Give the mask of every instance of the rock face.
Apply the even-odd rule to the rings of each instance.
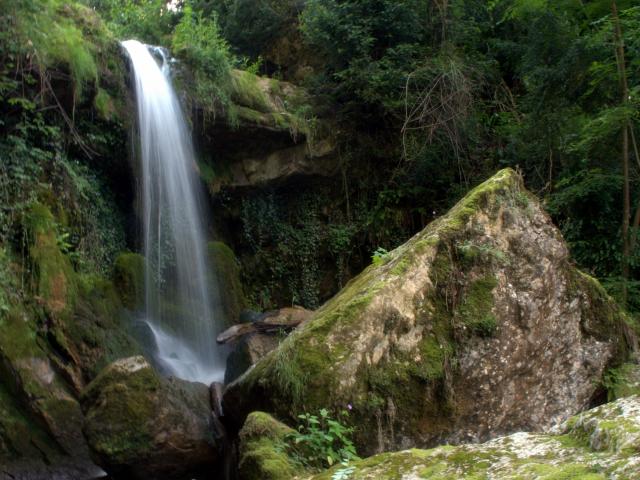
[[[111,282],[96,275],[81,275],[74,271],[69,258],[61,251],[56,238],[55,219],[46,205],[34,203],[25,219],[25,231],[29,232],[28,247],[29,272],[15,271],[9,291],[14,291],[6,310],[0,311],[0,479],[4,473],[12,478],[46,479],[51,478],[92,478],[98,470],[92,462],[82,432],[83,416],[78,400],[79,393],[87,382],[105,365],[117,358],[138,353],[138,347],[123,331],[120,312],[122,305]],[[20,287],[19,274],[27,280],[27,285]]]
[[[246,71],[234,70],[232,74],[232,88],[231,96],[233,103],[226,117],[221,117],[212,124],[203,129],[200,140],[203,159],[200,170],[201,175],[208,185],[211,192],[216,193],[223,187],[231,188],[261,186],[275,182],[281,182],[295,175],[333,176],[338,170],[338,159],[335,153],[335,143],[325,122],[310,119],[306,117],[308,94],[301,88],[287,82],[258,76]]]
[[[570,419],[554,435],[519,433],[496,439],[482,445],[444,446],[429,450],[411,450],[380,454],[364,460],[353,462],[350,466],[352,473],[348,478],[352,480],[371,479],[386,479],[411,480],[415,479],[436,480],[459,478],[479,478],[508,480],[525,479],[582,479],[586,480],[633,479],[640,477],[640,396],[632,396],[591,410]],[[315,480],[330,480],[342,466],[312,477]]]
[[[83,430],[95,461],[109,473],[120,478],[161,479],[181,478],[187,475],[191,478],[198,478],[218,460],[219,452],[213,438],[209,389],[206,385],[171,379],[161,379],[143,357],[138,356],[119,360],[108,366],[87,388],[82,396],[82,405],[85,412],[85,421]]]
[[[589,406],[608,367],[621,363],[629,352],[627,320],[595,280],[576,269],[571,263],[566,245],[535,197],[524,189],[520,176],[507,168],[469,193],[446,216],[439,218],[405,244],[374,262],[279,346],[227,389],[224,400],[226,413],[241,422],[251,410],[275,412],[280,418],[294,418],[298,413],[326,408],[341,410],[352,404],[360,454],[450,442],[481,441],[518,430],[540,431]]]
[[[233,325],[239,321],[240,313],[246,306],[247,302],[244,293],[241,278],[240,265],[234,253],[225,243],[218,241],[208,242],[207,249],[208,257],[211,267],[211,271],[215,272],[216,280],[216,284],[211,287],[215,294],[215,298],[214,305],[218,314],[222,315],[225,321],[225,325]]]

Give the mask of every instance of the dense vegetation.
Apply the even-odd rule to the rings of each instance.
[[[4,250],[20,252],[24,213],[34,201],[46,202],[55,213],[58,239],[80,269],[108,271],[115,254],[126,246],[124,211],[130,207],[131,193],[111,167],[127,158],[124,74],[115,39],[129,37],[169,47],[192,71],[184,86],[205,116],[233,118],[233,68],[244,68],[304,85],[312,94],[306,116],[332,119],[342,168],[335,181],[301,188],[270,188],[241,198],[240,229],[234,244],[263,269],[249,292],[256,306],[270,307],[290,301],[314,307],[364,265],[378,248],[392,249],[445,210],[466,191],[500,167],[514,166],[523,173],[528,187],[538,193],[565,236],[578,263],[604,281],[609,290],[633,310],[640,308],[638,243],[640,167],[635,131],[639,113],[640,9],[633,0],[255,0],[192,0],[186,1],[87,0],[73,3],[54,0],[2,0],[0,47],[2,128],[0,178],[0,242]],[[320,288],[328,271],[335,279],[334,288]],[[280,284],[286,284],[286,295],[277,296]]]

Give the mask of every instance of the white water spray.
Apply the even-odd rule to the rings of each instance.
[[[172,374],[183,379],[208,383],[221,380],[224,373],[224,359],[215,342],[217,329],[212,307],[212,277],[207,266],[204,231],[201,221],[203,215],[198,200],[201,195],[192,143],[181,108],[170,82],[168,62],[165,55],[158,49],[162,66],[158,65],[146,46],[135,40],[121,42],[130,57],[134,73],[140,138],[141,190],[145,262],[146,316],[157,345],[157,361]]]

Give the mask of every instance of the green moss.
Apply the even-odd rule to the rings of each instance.
[[[259,83],[260,77],[249,72],[240,70],[232,70],[232,90],[231,97],[233,101],[241,106],[263,113],[270,113],[272,110],[264,91]]]
[[[491,336],[495,331],[497,327],[497,321],[495,316],[492,312],[494,303],[492,291],[497,285],[497,281],[495,277],[488,275],[471,282],[455,312],[455,316],[457,320],[461,321],[464,326],[474,333],[481,336]]]
[[[430,335],[422,340],[419,345],[420,361],[416,363],[414,370],[414,374],[420,378],[431,381],[444,378],[445,372],[445,360],[452,355],[452,346],[447,342],[441,342],[436,339],[435,335]]]
[[[144,303],[144,284],[145,280],[144,273],[144,257],[136,253],[125,252],[120,254],[116,259],[114,267],[113,278],[114,284],[117,291],[124,306],[129,309],[134,310],[141,308]]]
[[[241,311],[247,307],[247,302],[241,280],[240,264],[237,259],[233,251],[223,242],[216,241],[208,243],[208,256],[217,278],[217,287],[220,294],[220,301],[219,308],[227,325],[232,325],[238,323]]]
[[[138,456],[151,451],[153,439],[153,421],[159,413],[158,406],[154,400],[161,384],[157,375],[149,366],[133,371],[126,371],[111,365],[101,373],[90,383],[82,394],[83,409],[88,410],[84,433],[93,449],[109,458],[116,464],[125,464],[131,460],[131,455]]]
[[[57,239],[56,224],[52,214],[47,207],[39,203],[33,203],[25,220],[25,226],[30,238],[29,256],[31,263],[33,287],[37,295],[43,299],[50,314],[58,319],[67,316],[73,309],[77,295],[76,277],[69,260],[60,250]]]
[[[285,437],[294,431],[264,412],[253,412],[248,417],[239,435],[240,439],[240,457],[238,467],[239,476],[240,480],[262,479],[267,480],[288,480],[300,473],[301,467],[287,455],[287,446]]]
[[[574,463],[557,465],[541,464],[536,464],[524,469],[523,473],[525,477],[530,475],[541,480],[604,480],[608,477],[601,473],[599,473],[597,469],[580,464]]]
[[[7,312],[0,317],[0,351],[9,358],[13,360],[21,358],[32,357],[41,357],[45,355],[37,343],[37,326],[31,315],[20,306],[14,306]]]
[[[114,102],[110,95],[103,89],[99,88],[94,98],[94,105],[98,113],[102,119],[106,120],[110,120],[114,115],[115,111],[115,107]]]
[[[499,205],[506,198],[515,198],[516,195],[523,190],[522,179],[514,170],[507,168],[496,173],[495,175],[472,190],[461,200],[444,216],[432,223],[431,229],[437,229],[442,239],[449,235],[454,234],[464,228],[468,220],[480,209],[490,210]]]
[[[10,461],[14,461],[22,457],[33,458],[43,457],[49,460],[53,457],[62,453],[54,440],[38,425],[33,422],[29,414],[18,403],[14,397],[4,384],[0,381],[0,461],[4,458]]]
[[[72,321],[65,323],[65,334],[77,350],[83,372],[87,378],[92,379],[107,365],[118,358],[128,357],[139,353],[139,349],[135,343],[125,332],[123,321],[122,302],[112,282],[102,277],[94,275],[85,275],[80,277],[79,297]]]

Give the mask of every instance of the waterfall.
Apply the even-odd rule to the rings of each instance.
[[[212,294],[216,294],[206,255],[206,244],[202,221],[204,214],[199,204],[202,196],[191,138],[178,100],[170,82],[170,69],[166,56],[161,49],[154,50],[161,62],[160,67],[147,47],[135,39],[121,42],[130,58],[135,80],[135,93],[137,101],[140,157],[141,209],[143,229],[145,264],[145,318],[155,339],[156,348],[155,359],[167,373],[184,379],[209,383],[223,379],[224,359],[215,342],[216,326],[212,305]]]

